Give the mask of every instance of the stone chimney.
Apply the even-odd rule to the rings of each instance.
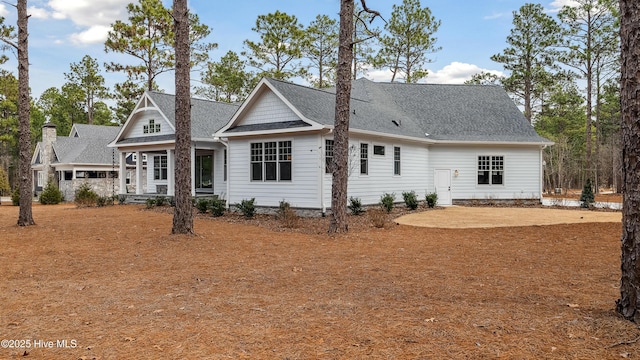
[[[43,167],[45,185],[54,174],[52,164],[54,157],[53,145],[56,141],[57,135],[56,125],[52,123],[48,122],[43,125],[42,132],[42,145],[41,160]]]

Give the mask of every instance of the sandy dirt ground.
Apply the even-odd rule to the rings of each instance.
[[[374,228],[369,214],[350,218],[350,234],[332,237],[326,236],[327,219],[301,219],[295,228],[286,228],[280,220],[264,215],[248,221],[233,213],[220,218],[197,215],[194,236],[170,236],[172,216],[170,208],[149,210],[133,205],[78,209],[71,205],[34,206],[35,227],[16,227],[18,207],[0,205],[0,334],[2,359],[525,359],[619,359],[640,357],[639,326],[620,318],[614,311],[620,276],[620,221],[615,216],[607,222],[480,228],[429,228],[395,224],[394,218],[407,212],[395,210],[383,228]],[[461,223],[464,213],[453,214],[448,211],[478,211],[486,215],[497,209],[448,209],[426,210],[428,218],[442,216]],[[533,214],[518,214],[518,218],[533,218]],[[572,219],[580,212],[573,210]]]
[[[450,206],[439,211],[417,212],[401,216],[395,220],[399,224],[436,228],[480,228],[503,227],[533,226],[605,222],[621,222],[621,212],[614,212],[594,211],[583,209],[528,208],[482,207],[472,207]]]

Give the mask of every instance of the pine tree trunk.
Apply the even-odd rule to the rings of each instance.
[[[623,209],[621,251],[621,272],[620,297],[617,301],[616,310],[625,318],[640,324],[640,102],[637,96],[640,91],[640,29],[640,3],[636,0],[620,0],[621,20],[621,80],[622,145],[623,157],[622,171],[623,181]]]
[[[28,49],[28,25],[27,0],[18,0],[17,6],[18,16],[17,24],[18,26],[18,71],[19,83],[18,81],[19,93],[18,113],[19,121],[19,178],[20,208],[18,222],[18,226],[27,226],[35,224],[32,214],[32,193],[33,185],[31,167],[31,145],[30,122],[29,68]]]
[[[334,133],[332,185],[331,218],[329,229],[329,234],[348,232],[347,210],[348,161],[350,100],[351,90],[351,66],[353,57],[352,46],[354,0],[341,0],[340,13],[340,29],[337,74]]]
[[[176,130],[175,149],[176,153],[175,160],[175,203],[172,234],[193,234],[193,220],[191,194],[191,121],[190,90],[190,67],[189,30],[187,0],[174,0],[175,42],[176,67],[175,72],[175,116]]]

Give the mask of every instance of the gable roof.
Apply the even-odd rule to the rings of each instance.
[[[113,152],[114,150],[106,146],[116,137],[120,130],[119,126],[110,126],[79,124],[74,124],[70,132],[69,136],[57,136],[53,145],[53,149],[55,158],[52,164],[79,164],[106,165],[119,164],[119,156]],[[39,154],[44,143],[38,142],[36,146],[34,159],[33,163],[40,163]]]
[[[226,124],[240,106],[237,104],[211,101],[201,99],[191,98],[191,136],[195,139],[211,139],[214,132]],[[175,129],[175,95],[167,94],[151,91],[144,93],[149,96],[152,101],[158,108]]]
[[[387,83],[378,83],[363,78],[352,82],[350,125],[350,130],[412,138],[432,142],[486,142],[529,143],[552,144],[549,140],[539,136],[504,90],[499,86]],[[325,89],[316,89],[272,79],[263,80],[301,114],[303,118],[331,128],[334,124],[335,88]],[[225,133],[233,132],[234,124],[228,124]]]

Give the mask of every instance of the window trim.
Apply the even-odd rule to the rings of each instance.
[[[274,140],[255,142],[249,142],[250,155],[249,170],[249,177],[251,182],[264,182],[268,183],[289,182],[293,182],[293,140],[287,139],[285,140]],[[274,172],[273,176],[268,176],[272,174],[268,171],[268,165],[272,165]],[[286,164],[289,164],[289,170],[284,172]],[[259,165],[260,171],[258,178],[256,171]],[[289,175],[288,178],[283,178],[283,175]]]
[[[334,152],[333,153],[334,145],[335,144],[333,139],[325,139],[325,151],[324,155],[325,161],[325,174],[330,174],[334,173],[332,168],[333,166]]]
[[[393,175],[396,176],[401,176],[402,172],[402,154],[401,147],[399,146],[393,146]],[[396,152],[397,149],[397,154]]]
[[[154,157],[153,165],[154,175],[154,181],[164,181],[168,180],[168,159],[167,155],[157,155],[155,156]],[[164,157],[164,166],[162,166],[162,161]],[[160,175],[156,175],[156,171],[158,171]]]
[[[155,123],[155,119],[149,119],[147,123],[148,124],[143,124],[143,134],[151,134],[160,133],[161,131],[161,122]]]
[[[384,157],[386,153],[386,145],[373,144],[373,155],[376,156]],[[379,149],[382,149],[381,153],[380,153]],[[378,152],[375,151],[378,150]]]
[[[496,186],[505,187],[505,155],[500,155],[478,154],[476,157],[476,186],[487,187],[492,186]],[[480,171],[489,173],[485,175],[487,178],[487,183],[480,183]],[[494,176],[498,176],[499,174],[501,182],[499,183],[494,183]],[[483,165],[483,169],[480,168],[481,164],[480,162],[482,157],[483,159],[481,160],[487,162]]]
[[[360,175],[368,176],[369,174],[369,144],[367,143],[360,143],[360,157],[359,155],[360,163]]]

